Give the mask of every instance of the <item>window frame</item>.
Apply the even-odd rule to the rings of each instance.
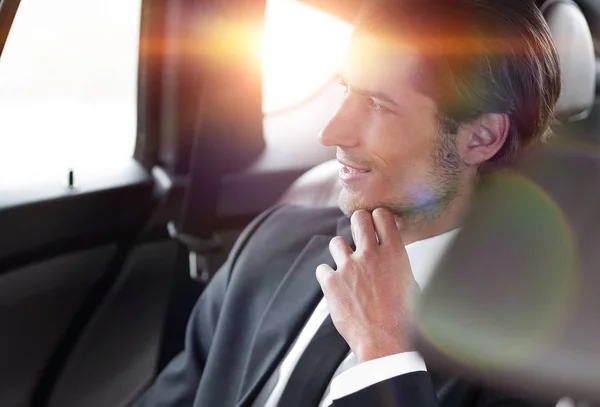
[[[11,27],[16,15],[16,13],[20,4],[20,0],[0,0],[0,56],[1,58]]]

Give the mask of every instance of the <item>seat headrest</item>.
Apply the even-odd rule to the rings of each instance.
[[[581,10],[572,0],[546,0],[540,8],[550,28],[560,59],[562,90],[556,106],[557,117],[562,121],[573,121],[587,117],[594,103],[596,88],[596,63],[592,35],[588,24]]]

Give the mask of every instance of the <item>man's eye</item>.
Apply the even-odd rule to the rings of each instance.
[[[367,98],[368,101],[372,109],[376,112],[381,112],[385,110],[385,109],[382,105],[372,98]]]
[[[349,88],[345,81],[340,79],[340,80],[337,81],[337,84],[344,88],[344,92],[347,93],[349,92]]]

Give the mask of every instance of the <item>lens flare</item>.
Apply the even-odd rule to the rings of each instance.
[[[517,366],[542,357],[546,343],[554,341],[564,333],[567,317],[572,310],[577,295],[579,282],[579,258],[574,234],[561,208],[540,186],[516,172],[508,171],[491,176],[491,188],[478,204],[487,207],[484,217],[475,215],[473,228],[464,227],[468,235],[453,248],[455,258],[439,273],[437,285],[425,293],[419,320],[419,332],[438,350],[457,363],[489,369]],[[494,289],[480,290],[481,285]]]

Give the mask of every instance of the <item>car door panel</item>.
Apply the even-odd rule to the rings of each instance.
[[[43,258],[61,251],[126,236],[130,232],[138,230],[147,217],[152,204],[152,177],[138,164],[133,159],[106,173],[81,179],[73,188],[67,187],[66,176],[64,186],[23,189],[0,189],[0,224],[4,233],[0,234],[0,272],[36,258]]]
[[[38,379],[44,367],[44,363],[50,359],[62,336],[85,299],[106,269],[116,251],[116,245],[105,245],[67,254],[25,266],[0,275],[0,324],[2,331],[0,338],[0,405],[14,407],[28,406]]]
[[[0,341],[0,405],[11,407],[40,405],[54,383],[79,336],[123,271],[123,264],[128,258],[156,203],[153,178],[138,164],[131,160],[95,176],[80,176],[75,187],[62,186],[14,190],[3,189],[0,195],[0,224],[4,233],[0,233],[0,324],[3,334]],[[146,251],[132,261],[142,263],[154,258],[152,252]],[[173,272],[171,267],[157,269],[167,276]],[[151,304],[154,299],[145,296],[146,301]]]

